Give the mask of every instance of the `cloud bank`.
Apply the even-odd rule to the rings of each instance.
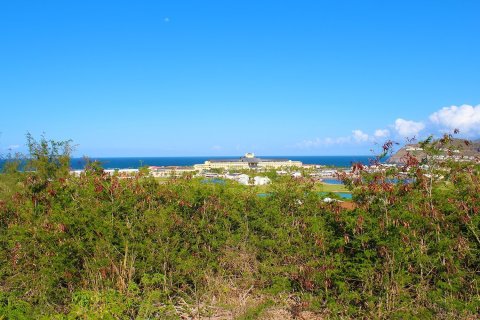
[[[369,135],[365,133],[360,130],[357,129],[352,131],[353,135],[352,135],[354,140],[357,142],[365,142],[370,140],[370,139]]]
[[[401,118],[397,118],[393,123],[384,127],[392,129],[377,129],[371,134],[359,129],[354,129],[350,136],[337,137],[317,138],[310,140],[304,140],[296,145],[300,148],[310,148],[323,147],[335,145],[364,145],[371,144],[375,142],[383,142],[390,138],[399,141],[406,138],[411,139],[415,138],[420,139],[425,138],[427,134],[440,135],[446,132],[452,133],[455,129],[459,129],[461,135],[473,138],[480,136],[480,105],[474,106],[465,104],[460,106],[454,106],[444,107],[439,110],[432,113],[428,119],[418,121]]]
[[[353,130],[351,135],[348,136],[338,137],[315,138],[315,139],[304,140],[297,144],[296,146],[303,149],[306,148],[324,147],[328,146],[349,144],[350,145],[357,144],[361,144],[367,142],[372,142],[374,141],[373,137],[359,129]]]
[[[375,129],[374,136],[377,138],[386,138],[390,135],[390,131],[387,129],[377,129],[376,131]]]
[[[455,129],[459,129],[461,133],[468,135],[480,134],[480,105],[475,106],[467,105],[461,105],[460,107],[456,106],[445,107],[438,111],[433,113],[429,118],[431,122],[441,127],[441,130],[446,131],[452,131]]]
[[[409,138],[418,137],[419,133],[425,128],[425,124],[422,122],[417,122],[400,118],[398,118],[395,122],[394,127],[397,132],[401,137],[405,138]]]

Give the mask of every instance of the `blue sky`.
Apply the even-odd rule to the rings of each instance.
[[[52,139],[73,139],[77,147],[76,155],[113,156],[239,155],[250,150],[262,155],[324,155],[369,154],[375,143],[390,138],[403,143],[405,136],[424,136],[458,128],[465,137],[476,138],[480,136],[480,25],[478,21],[480,1],[299,1],[118,1],[6,1],[0,1],[0,153],[24,150],[25,134],[29,132],[38,137],[43,132]]]

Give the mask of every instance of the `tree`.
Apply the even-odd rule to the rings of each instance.
[[[74,149],[72,145],[72,140],[59,141],[48,140],[43,134],[38,142],[30,133],[27,133],[27,144],[29,152],[26,169],[34,172],[37,177],[42,181],[46,181],[58,177],[63,177],[69,175],[70,165],[70,158],[71,154]]]

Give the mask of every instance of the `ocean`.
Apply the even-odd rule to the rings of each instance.
[[[231,159],[240,158],[237,156],[230,157],[112,157],[90,158],[90,160],[96,160],[100,162],[105,169],[135,169],[144,166],[190,166],[203,163],[207,160],[212,159]],[[365,164],[369,164],[369,161],[374,157],[368,156],[263,156],[260,158],[286,159],[300,161],[305,164],[314,164],[339,167],[350,167],[353,162],[359,162]],[[82,158],[73,158],[71,161],[71,167],[76,170],[83,169],[86,161]]]
[[[234,159],[239,158],[238,156],[224,157],[210,157],[205,156],[201,157],[106,157],[90,158],[91,161],[96,160],[100,162],[104,169],[136,169],[145,166],[190,166],[203,163],[207,160],[212,159]],[[359,162],[367,165],[373,157],[371,156],[263,156],[260,158],[286,159],[300,161],[305,164],[314,164],[339,167],[350,167],[353,162]],[[85,158],[71,158],[71,170],[79,170],[84,168],[85,164]],[[6,160],[0,159],[0,168],[2,167]]]

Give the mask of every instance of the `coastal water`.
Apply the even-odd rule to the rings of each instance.
[[[331,178],[332,179],[322,179],[323,182],[329,184],[340,185],[344,184],[340,180]]]
[[[239,157],[235,157],[230,157],[128,157],[92,158],[89,160],[97,160],[101,162],[102,166],[106,169],[133,169],[145,166],[190,166],[203,163],[207,160],[214,159],[238,159]],[[264,156],[260,158],[279,159],[287,159],[296,161],[300,161],[305,164],[314,164],[339,167],[350,167],[352,163],[357,162],[368,164],[372,156]],[[71,161],[71,165],[72,169],[83,169],[86,161],[82,158],[73,158]]]
[[[203,163],[207,160],[214,159],[238,159],[239,157],[231,156],[233,157],[110,157],[90,158],[91,161],[96,160],[100,162],[105,169],[135,169],[144,166],[190,166]],[[287,159],[296,161],[300,161],[305,164],[314,164],[338,167],[350,167],[352,163],[357,162],[368,164],[372,157],[370,156],[263,156],[260,158],[273,159]],[[83,169],[85,165],[85,159],[81,158],[71,158],[71,169],[76,170]],[[4,160],[0,158],[0,168],[3,167]]]

